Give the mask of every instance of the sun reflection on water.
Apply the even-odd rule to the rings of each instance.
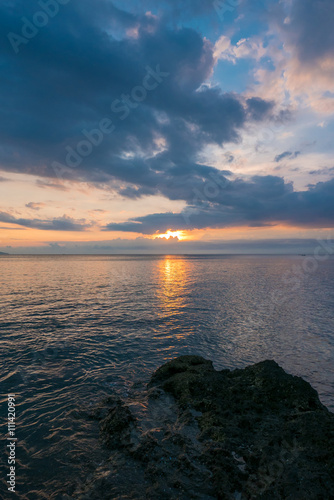
[[[158,279],[159,285],[158,290],[159,308],[160,306],[159,315],[167,320],[167,324],[170,328],[170,334],[169,338],[172,336],[177,339],[181,339],[185,337],[187,333],[179,327],[178,320],[183,313],[183,310],[186,306],[189,287],[189,265],[185,259],[166,256],[166,259],[160,261],[158,265]]]

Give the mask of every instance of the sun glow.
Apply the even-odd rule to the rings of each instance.
[[[160,234],[154,235],[154,238],[162,239],[163,238],[167,239],[176,238],[181,241],[181,240],[185,239],[184,231],[173,231],[169,230],[164,234]]]

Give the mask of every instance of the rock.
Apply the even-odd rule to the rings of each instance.
[[[121,400],[116,399],[110,408],[110,401],[108,401],[108,410],[105,416],[102,411],[101,413],[103,417],[99,424],[100,430],[100,437],[102,442],[107,448],[118,449],[129,446],[131,438],[131,432],[135,426],[135,420],[128,407],[123,404]]]
[[[182,356],[163,365],[151,377],[146,395],[149,412],[150,431],[142,431],[143,423],[135,420],[129,408],[120,401],[108,400],[107,410],[99,409],[102,442],[111,449],[110,459],[76,498],[116,498],[224,499],[299,500],[334,499],[334,416],[321,403],[315,390],[303,379],[287,374],[275,361],[265,361],[243,369],[215,371],[211,362],[198,356]],[[164,419],[159,412],[162,408],[168,417]],[[130,478],[136,478],[136,485]]]

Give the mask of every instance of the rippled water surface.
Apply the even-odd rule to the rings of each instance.
[[[145,383],[153,370],[166,361],[181,354],[198,354],[213,360],[216,368],[237,368],[266,359],[274,359],[289,372],[304,377],[317,389],[323,402],[334,411],[334,258],[329,258],[316,265],[304,257],[152,256],[1,256],[0,261],[1,329],[0,351],[1,361],[1,415],[3,424],[6,413],[7,393],[15,393],[17,397],[17,488],[22,498],[62,498],[58,493],[64,487],[70,493],[74,478],[79,481],[103,459],[97,447],[95,424],[80,418],[80,410],[93,404],[104,395],[114,391],[127,398],[134,382]],[[1,486],[7,496],[3,479],[6,473],[5,441],[3,439]]]

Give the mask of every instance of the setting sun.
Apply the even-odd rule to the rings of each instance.
[[[161,234],[157,235],[154,236],[155,240],[156,238],[160,239],[165,238],[165,239],[176,238],[179,240],[184,240],[185,238],[184,231],[174,231],[168,230],[165,234]]]

